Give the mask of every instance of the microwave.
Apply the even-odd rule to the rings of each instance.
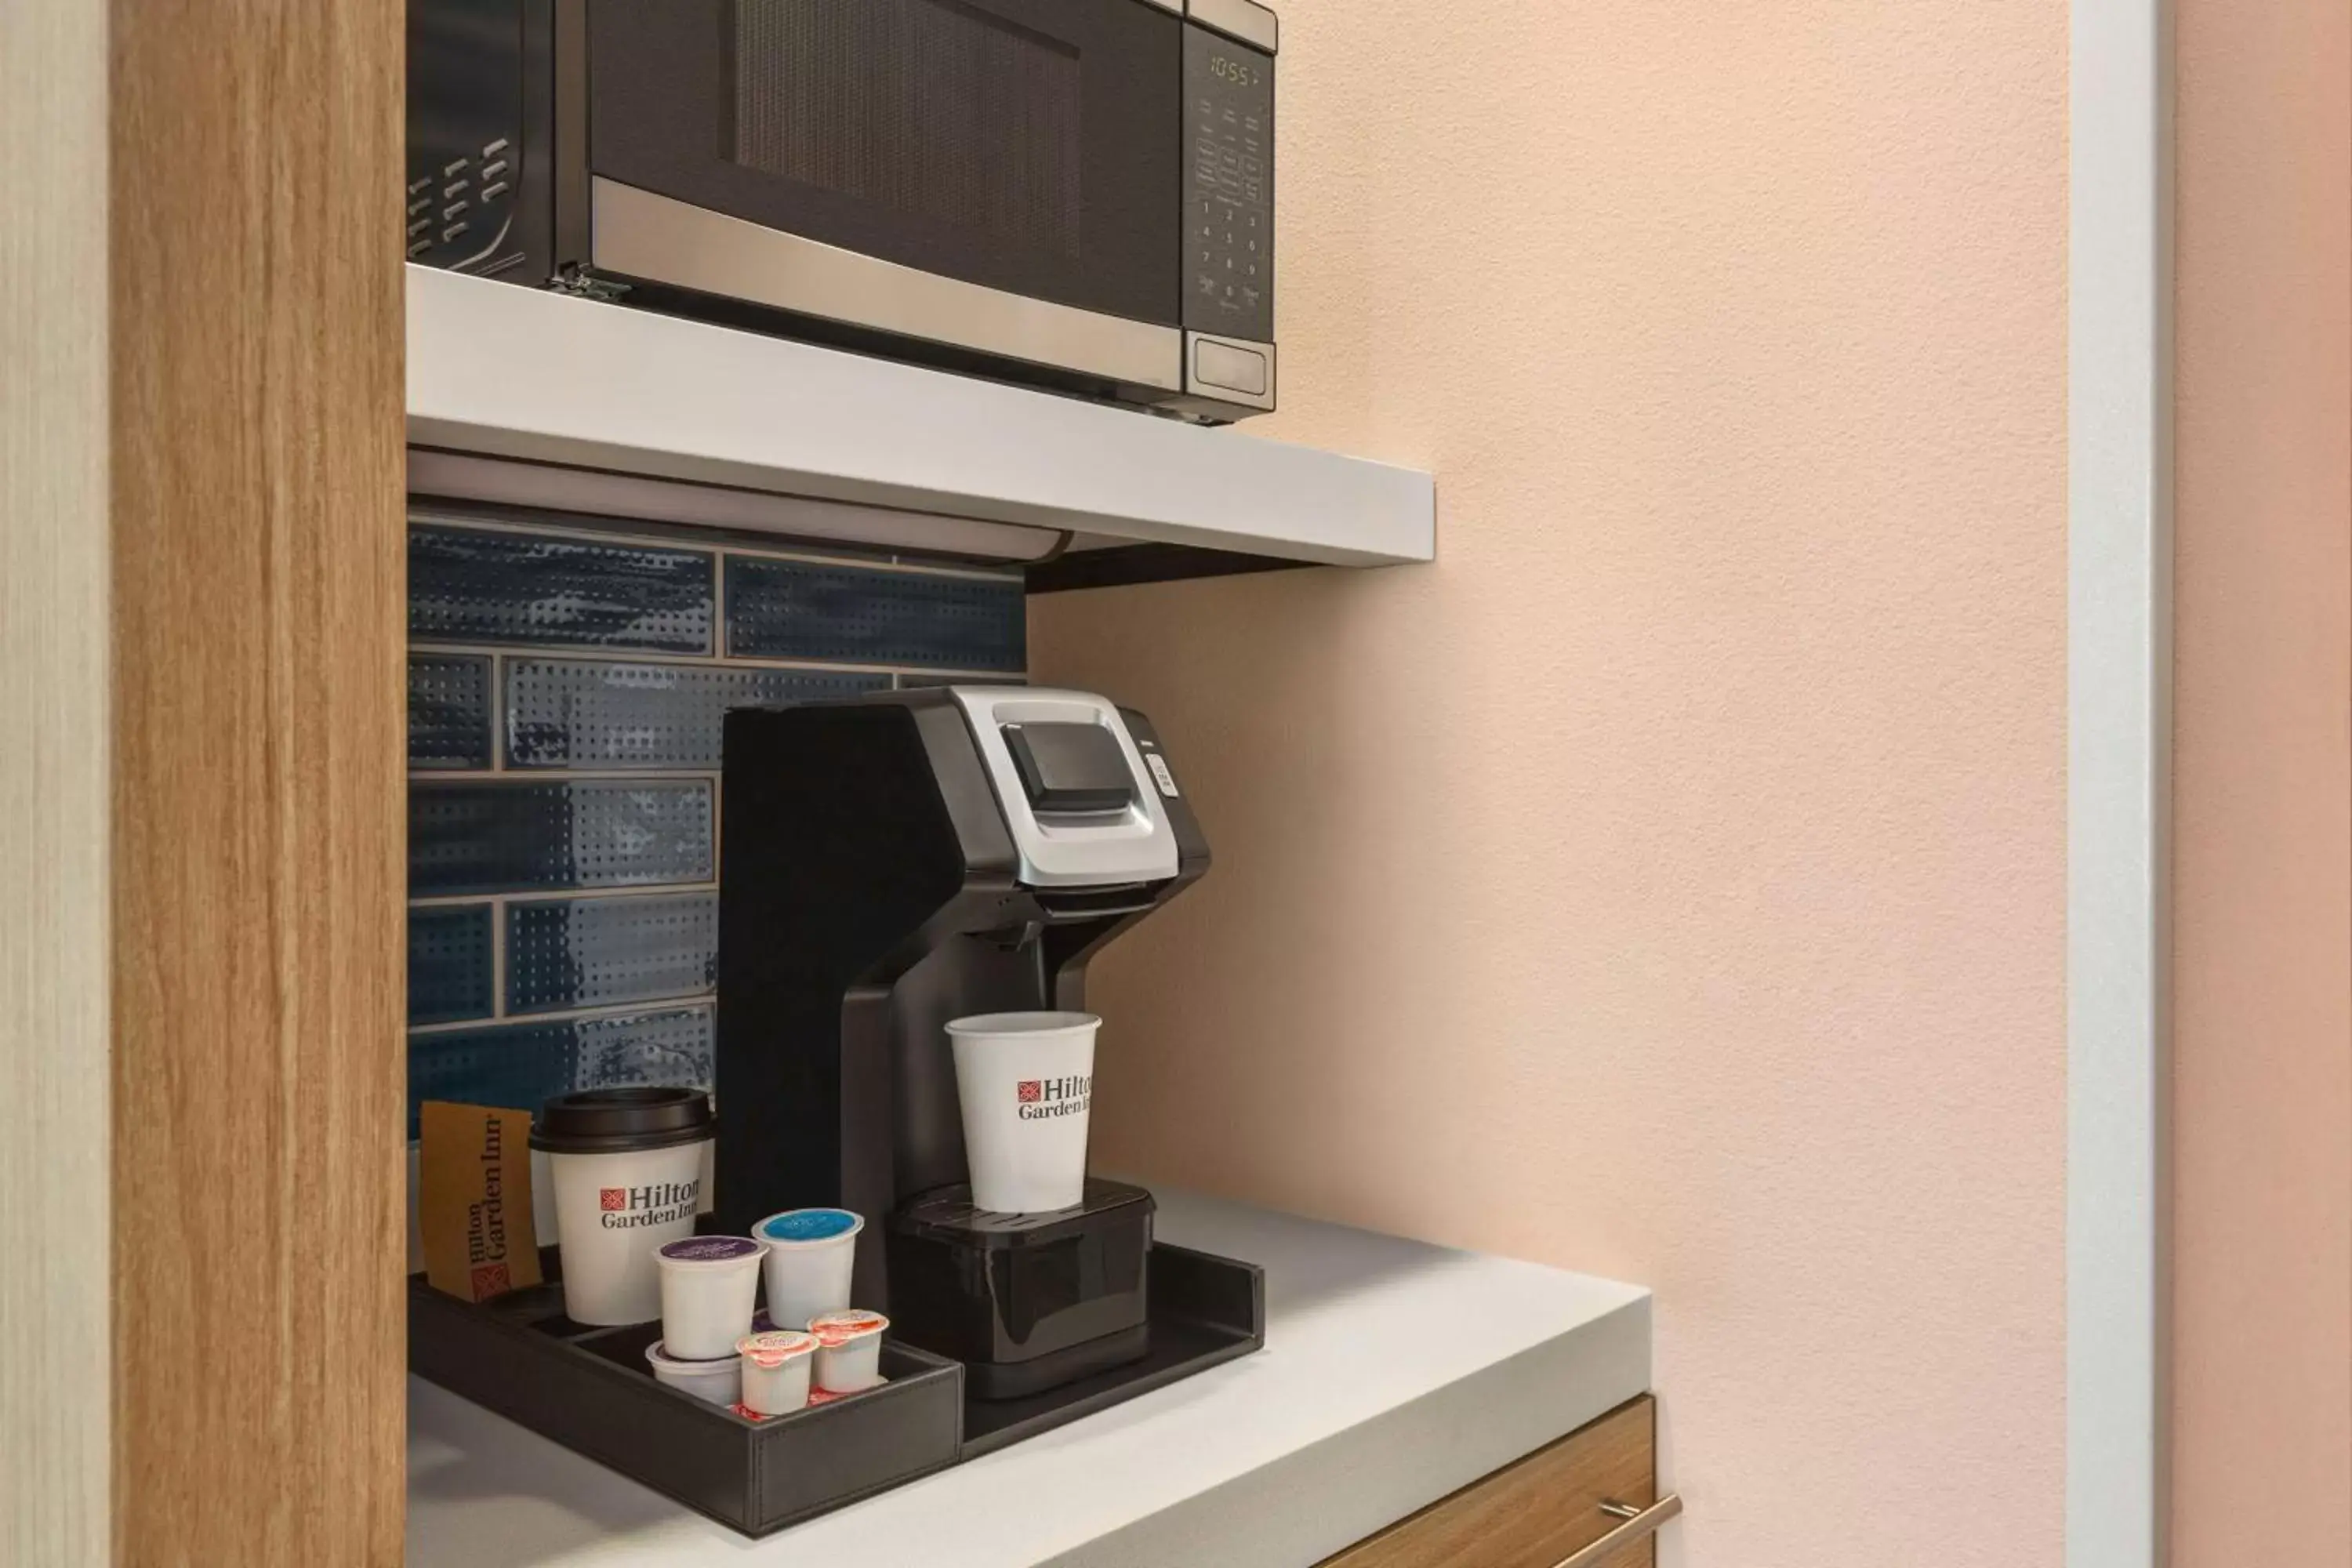
[[[1275,13],[1249,0],[410,0],[405,253],[412,263],[545,286],[1223,423],[1276,406],[1273,255]]]

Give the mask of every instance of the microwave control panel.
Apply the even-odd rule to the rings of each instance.
[[[1251,342],[1272,342],[1274,58],[1195,25],[1185,27],[1184,81],[1186,114],[1184,329]]]

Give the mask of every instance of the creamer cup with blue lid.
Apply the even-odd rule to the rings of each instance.
[[[816,1207],[787,1211],[770,1216],[755,1227],[755,1238],[777,1246],[802,1246],[835,1242],[856,1236],[864,1226],[863,1217],[844,1208]]]
[[[850,1307],[854,1263],[865,1219],[852,1211],[836,1207],[814,1207],[787,1211],[767,1217],[752,1227],[752,1237],[767,1246],[764,1272],[769,1314],[777,1324],[797,1326],[822,1313],[844,1310]]]

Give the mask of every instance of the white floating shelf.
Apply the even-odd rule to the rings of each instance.
[[[1174,544],[1327,564],[1371,565],[1429,561],[1434,553],[1434,484],[1428,473],[866,356],[411,265],[407,269],[407,436],[415,447],[1071,531],[1102,542]]]

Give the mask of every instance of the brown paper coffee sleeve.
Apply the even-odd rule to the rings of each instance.
[[[436,1289],[478,1302],[541,1282],[534,1226],[528,1111],[426,1100],[420,1110],[420,1226],[428,1282]]]

